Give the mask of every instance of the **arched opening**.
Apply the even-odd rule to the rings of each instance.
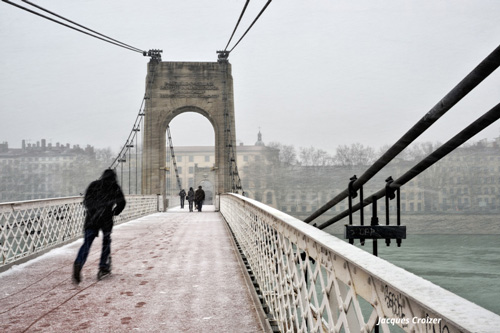
[[[166,143],[166,165],[165,180],[167,196],[172,198],[171,206],[179,205],[179,193],[183,188],[187,194],[190,188],[196,189],[201,185],[205,193],[205,205],[212,205],[214,202],[216,178],[215,157],[215,130],[213,125],[199,109],[186,107],[176,114],[169,124],[170,133],[172,141],[175,160],[175,166],[168,138]],[[174,167],[177,167],[177,175]]]
[[[215,139],[215,161],[210,162],[216,177],[214,181],[215,195],[232,191],[235,183],[235,175],[232,171],[236,160],[236,143],[233,92],[233,83],[231,73],[231,66],[227,63],[199,62],[157,62],[151,61],[148,65],[148,74],[146,80],[148,86],[145,110],[143,138],[144,146],[142,158],[142,181],[141,186],[143,194],[157,195],[164,196],[160,209],[164,209],[170,204],[167,200],[167,188],[165,180],[166,166],[167,126],[178,116],[186,112],[193,112],[204,116],[212,126]],[[172,123],[174,145],[178,146],[182,141],[178,143],[175,134],[174,123]],[[183,138],[182,129],[179,135],[179,141]]]

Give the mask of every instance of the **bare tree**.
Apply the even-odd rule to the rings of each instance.
[[[376,157],[375,151],[372,147],[366,146],[359,143],[354,143],[349,146],[345,145],[341,145],[337,147],[336,151],[335,160],[336,164],[342,166],[347,166],[370,165],[375,161]]]
[[[313,146],[308,148],[300,148],[300,152],[299,154],[300,158],[299,163],[303,166],[322,166],[333,165],[333,157],[329,155],[326,151],[319,149],[315,149]]]
[[[279,161],[284,164],[287,165],[296,165],[297,163],[297,156],[295,148],[293,145],[285,145],[278,142],[271,142],[266,146],[280,150],[279,151]]]

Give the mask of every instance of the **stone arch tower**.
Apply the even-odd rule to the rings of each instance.
[[[206,117],[213,126],[215,137],[215,194],[229,192],[231,188],[231,161],[235,146],[235,127],[233,89],[233,82],[231,72],[231,65],[227,62],[161,62],[153,60],[148,63],[148,73],[146,79],[146,101],[143,136],[142,175],[142,194],[166,194],[165,178],[166,152],[166,129],[173,118],[185,112],[196,112]],[[199,137],[200,143],[204,142],[204,138]]]

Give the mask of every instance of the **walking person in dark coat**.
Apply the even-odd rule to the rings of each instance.
[[[182,189],[179,193],[180,198],[180,202],[181,208],[182,209],[184,208],[184,204],[186,195],[186,193],[184,189]]]
[[[99,233],[102,229],[103,236],[101,256],[99,266],[98,279],[105,277],[111,273],[111,258],[110,254],[111,234],[113,226],[113,217],[120,214],[125,207],[126,201],[122,191],[118,184],[115,171],[111,169],[107,169],[98,180],[92,182],[87,188],[83,202],[86,209],[86,213],[84,225],[84,242],[79,251],[73,266],[73,281],[78,284],[81,280],[81,270],[87,259],[92,243]]]
[[[193,212],[193,203],[195,195],[194,191],[192,187],[190,187],[188,192],[187,194],[187,198],[189,206],[189,211],[192,212]]]
[[[203,211],[202,210],[203,201],[205,200],[205,193],[202,189],[202,188],[201,184],[196,191],[195,193],[195,197],[196,207],[199,212]]]

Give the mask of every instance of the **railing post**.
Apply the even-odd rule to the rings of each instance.
[[[374,196],[372,196],[372,211],[371,226],[375,226],[379,225],[378,221],[379,223],[377,212],[377,198]],[[378,248],[377,239],[373,239],[373,254],[374,256],[378,256]]]

